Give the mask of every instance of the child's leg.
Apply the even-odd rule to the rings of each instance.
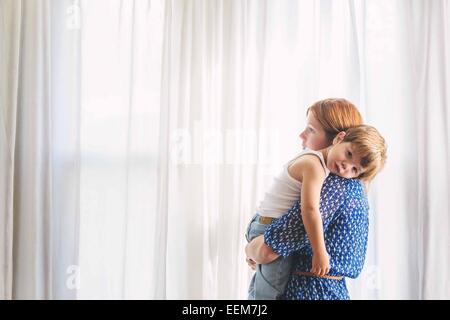
[[[256,237],[263,234],[268,225],[266,224],[261,224],[259,221],[259,215],[255,214],[249,224],[245,235],[248,242],[249,242]],[[248,299],[251,300],[255,300],[255,274],[254,274],[249,285],[248,294]]]
[[[280,299],[284,292],[287,284],[290,278],[292,266],[292,256],[286,257],[280,257],[268,264],[258,264],[254,277],[252,280],[254,288],[253,291],[253,296],[255,300],[275,300]]]
[[[290,257],[286,258],[280,257],[269,264],[261,265],[257,265],[256,271],[249,285],[248,298],[250,300],[274,300],[280,297],[283,293],[291,272],[291,261]],[[257,213],[251,221],[248,227],[246,237],[249,242],[255,237],[263,234],[269,224],[261,223],[260,221],[260,217]]]

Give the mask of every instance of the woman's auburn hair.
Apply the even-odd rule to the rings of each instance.
[[[337,134],[342,131],[346,131],[350,128],[363,124],[363,119],[360,113],[354,104],[347,100],[342,98],[330,98],[322,100],[316,102],[307,109],[307,115],[311,112],[324,129],[328,142],[331,143]]]

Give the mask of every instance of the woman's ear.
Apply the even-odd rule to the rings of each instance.
[[[342,131],[338,133],[333,140],[333,145],[340,143],[343,141],[346,134],[346,132],[344,131]]]

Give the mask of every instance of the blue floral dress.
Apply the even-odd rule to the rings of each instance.
[[[369,225],[368,214],[369,207],[362,183],[358,180],[352,179],[346,179],[330,174],[326,180],[322,189],[320,208],[324,225],[324,232],[326,248],[331,257],[330,262],[331,269],[328,275],[355,278],[360,274],[364,263],[368,238],[368,229]],[[295,258],[293,272],[306,272],[310,270],[312,261],[312,249],[300,215],[300,203],[296,202],[292,209],[285,215],[269,226],[264,235],[265,241],[276,253],[284,257],[294,254]],[[341,280],[295,275],[293,273],[285,291],[284,299],[295,300],[346,300],[350,298],[346,287],[345,278]]]

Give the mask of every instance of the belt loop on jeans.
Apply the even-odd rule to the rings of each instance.
[[[330,275],[319,276],[310,272],[294,272],[294,275],[305,276],[313,277],[324,278],[334,280],[341,280],[345,277],[341,276],[328,276]]]
[[[259,218],[259,223],[264,224],[269,224],[275,219],[271,217],[261,216]]]

